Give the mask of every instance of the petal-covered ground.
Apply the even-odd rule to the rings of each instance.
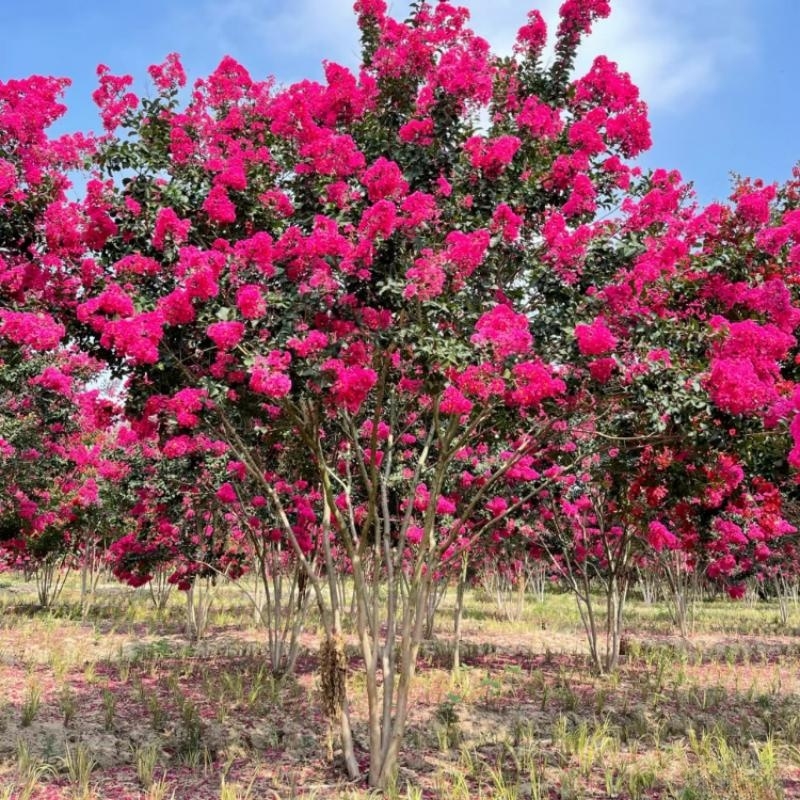
[[[665,610],[633,603],[622,668],[612,676],[595,676],[590,671],[577,618],[567,595],[548,596],[544,604],[529,601],[518,620],[506,620],[484,594],[474,593],[467,606],[462,670],[450,675],[450,598],[446,598],[437,618],[436,637],[423,647],[405,749],[398,778],[387,794],[399,798],[747,798],[766,800],[800,796],[800,645],[794,628],[777,626],[775,610],[764,603],[752,609],[725,601],[700,607],[696,633],[689,641],[672,634]],[[68,596],[49,613],[29,605],[28,586],[4,584],[0,645],[0,798],[142,800],[205,798],[368,798],[366,786],[344,780],[340,763],[325,760],[326,721],[317,698],[316,651],[318,640],[310,620],[295,675],[278,680],[268,673],[263,632],[251,626],[252,612],[231,589],[221,592],[208,638],[195,644],[183,635],[182,607],[177,601],[161,616],[150,610],[146,594],[109,589],[83,621]],[[363,683],[353,642],[350,679],[358,757],[366,758]]]

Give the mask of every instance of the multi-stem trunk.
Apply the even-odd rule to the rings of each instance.
[[[462,633],[462,625],[465,593],[467,580],[469,559],[467,552],[462,555],[461,565],[458,577],[454,617],[452,671],[454,675],[460,671],[460,656]]]
[[[157,566],[154,570],[153,576],[148,585],[148,592],[156,612],[160,615],[165,611],[171,592],[172,586],[168,581],[168,572],[166,566],[162,564]]]
[[[35,577],[39,604],[42,608],[49,609],[60,594],[66,581],[69,571],[66,556],[48,555],[41,562],[35,572]]]
[[[435,622],[436,614],[447,592],[449,582],[446,580],[441,580],[431,586],[426,607],[426,614],[424,630],[424,636],[425,640],[433,639],[434,634]]]
[[[371,532],[374,537],[372,546],[355,551],[351,557],[357,611],[355,621],[356,630],[364,663],[368,714],[369,764],[368,783],[374,787],[383,789],[396,772],[399,753],[407,722],[409,693],[414,676],[419,647],[423,637],[432,571],[425,549],[417,555],[410,574],[404,574],[401,549],[394,545],[391,518],[388,512],[388,480],[383,480],[378,499],[383,511],[376,519],[376,524]],[[386,463],[387,474],[391,465]],[[383,589],[385,600],[380,597]]]
[[[266,629],[269,663],[273,676],[280,677],[292,673],[299,653],[300,635],[307,614],[310,596],[306,586],[306,575],[304,567],[296,562],[287,564],[284,552],[279,543],[266,542],[254,533],[252,540],[259,580],[259,594],[252,599],[259,609],[258,621]]]
[[[210,578],[196,578],[191,584],[186,593],[187,604],[186,609],[186,627],[187,635],[197,641],[204,639],[210,620],[210,612],[215,596],[215,589]]]
[[[694,607],[697,588],[697,576],[695,571],[688,566],[685,554],[678,551],[669,555],[664,565],[664,571],[670,590],[669,607],[672,618],[679,630],[682,637],[687,638],[693,633],[694,622]]]
[[[620,648],[623,629],[623,617],[624,605],[627,593],[627,581],[616,574],[612,574],[608,581],[606,592],[606,644],[604,662],[604,668],[606,672],[612,672],[616,670],[619,664]]]
[[[407,495],[398,498],[396,457],[404,449],[391,432],[380,444],[376,438],[380,420],[388,420],[389,431],[403,429],[399,419],[402,409],[383,399],[388,367],[383,372],[375,402],[371,439],[364,443],[354,421],[343,411],[339,419],[344,448],[329,449],[336,436],[324,431],[320,409],[311,404],[285,406],[314,467],[321,497],[321,518],[317,537],[325,568],[322,576],[299,544],[284,503],[252,448],[248,447],[232,422],[223,415],[219,418],[229,445],[268,499],[275,518],[312,586],[326,634],[324,656],[337,672],[326,673],[337,697],[330,707],[339,721],[342,749],[350,778],[360,777],[354,751],[347,694],[346,660],[341,657],[344,644],[340,578],[345,569],[352,578],[355,609],[355,629],[363,662],[368,713],[369,784],[376,788],[385,787],[396,771],[402,741],[408,721],[410,690],[413,682],[433,576],[444,564],[444,553],[454,553],[457,537],[513,468],[537,443],[526,437],[472,493],[458,517],[443,536],[438,501],[445,493],[455,455],[467,444],[483,417],[479,415],[464,428],[455,414],[441,420],[434,405],[433,418],[420,442],[412,473],[402,479]],[[537,483],[500,514],[470,530],[469,540],[459,542],[459,551],[467,552],[470,543],[517,510],[542,489]],[[428,488],[428,501],[421,518],[415,518],[415,489],[423,480]],[[418,521],[422,540],[409,541],[410,527]],[[381,449],[382,463],[370,455]]]
[[[98,553],[98,542],[92,539],[84,548],[81,564],[80,599],[81,612],[82,618],[86,618],[93,604],[100,577],[100,559]]]

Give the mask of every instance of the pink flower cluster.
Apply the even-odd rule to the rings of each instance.
[[[553,371],[539,360],[520,363],[513,367],[513,375],[515,387],[510,394],[510,403],[526,408],[538,406],[546,399],[557,397],[566,391],[566,385],[562,379],[553,376]]]
[[[592,356],[603,355],[615,349],[617,345],[617,339],[609,329],[603,317],[598,317],[590,324],[578,324],[575,328],[575,335],[580,353],[586,356]]]
[[[250,372],[250,388],[255,392],[274,399],[279,399],[286,396],[292,389],[292,380],[286,373],[292,357],[288,352],[272,351],[266,356],[257,356],[254,360]]]
[[[649,523],[647,531],[647,541],[656,553],[660,553],[663,550],[673,550],[678,548],[680,543],[678,538],[662,523],[654,520]]]
[[[46,351],[55,349],[62,340],[65,334],[64,326],[54,321],[50,315],[27,312],[22,312],[0,309],[0,335],[17,344],[29,347],[35,350]]]
[[[236,321],[221,321],[210,324],[205,331],[208,337],[216,346],[219,350],[226,351],[236,347],[243,338],[245,331],[245,327],[243,323]]]
[[[504,359],[512,355],[528,354],[533,344],[533,338],[530,332],[527,317],[523,314],[516,314],[509,305],[499,304],[481,316],[475,325],[475,332],[471,338],[472,342],[477,345],[487,345],[491,347],[496,358]]]
[[[720,408],[732,414],[747,414],[760,410],[778,398],[778,382],[780,378],[780,365],[796,342],[795,338],[771,324],[762,325],[752,320],[729,323],[717,317],[711,324],[726,332],[723,341],[715,347],[707,386],[712,401]]]
[[[609,0],[564,0],[559,10],[560,20],[557,36],[569,45],[575,46],[582,34],[589,33],[595,19],[608,17],[611,11]]]
[[[480,136],[473,136],[464,143],[464,149],[473,168],[481,171],[488,179],[497,179],[511,163],[522,143],[518,137],[511,135],[505,135],[494,138],[487,138]]]
[[[454,386],[448,386],[442,394],[439,405],[440,412],[444,414],[451,414],[460,416],[469,414],[473,408],[473,404],[459,389]]]
[[[378,377],[376,372],[372,369],[358,365],[346,366],[337,359],[330,359],[322,365],[323,370],[330,371],[334,374],[335,378],[330,388],[331,399],[334,404],[345,409],[352,414],[356,414],[366,400]]]
[[[110,134],[118,127],[125,114],[138,106],[139,100],[135,94],[125,90],[132,85],[133,79],[130,75],[118,76],[112,75],[108,67],[100,64],[97,69],[97,74],[99,78],[99,86],[92,95],[94,101],[100,109],[104,127]]]

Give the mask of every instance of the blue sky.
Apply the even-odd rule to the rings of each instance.
[[[800,0],[612,0],[612,14],[586,43],[579,65],[587,66],[595,54],[604,53],[630,72],[650,106],[655,145],[643,164],[676,168],[694,182],[702,201],[726,197],[731,171],[772,181],[785,179],[800,156],[800,62],[796,40],[800,24]],[[351,0],[144,0],[122,3],[52,0],[8,0],[0,4],[0,26],[6,33],[0,55],[0,80],[35,74],[69,76],[74,84],[66,99],[71,110],[63,129],[100,128],[90,96],[95,86],[95,66],[105,62],[114,73],[132,73],[141,92],[147,89],[146,67],[173,50],[181,53],[190,79],[207,74],[226,53],[236,57],[256,78],[274,74],[283,82],[306,77],[319,77],[322,58],[354,66],[359,54]],[[521,0],[461,0],[472,12],[474,28],[498,51],[507,52],[530,4]],[[530,0],[550,20],[554,20],[560,0]],[[390,6],[398,16],[404,16],[408,4],[397,0]]]

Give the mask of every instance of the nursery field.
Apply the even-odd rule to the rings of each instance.
[[[384,795],[391,798],[518,798],[651,798],[769,800],[800,797],[800,610],[791,606],[787,624],[782,624],[777,603],[718,600],[698,604],[692,638],[677,637],[666,609],[631,599],[620,670],[609,676],[592,675],[580,621],[571,595],[548,593],[543,603],[528,598],[523,608],[500,609],[485,592],[476,589],[468,594],[463,625],[462,667],[455,676],[450,671],[453,596],[446,596],[436,618],[434,637],[423,644],[400,769]],[[95,605],[83,620],[77,608],[77,586],[69,585],[50,612],[36,609],[34,587],[4,575],[0,590],[0,797],[36,800],[71,798],[147,799],[376,798],[365,786],[344,781],[340,764],[328,762],[317,674],[318,636],[313,618],[306,627],[295,674],[277,682],[265,667],[263,632],[255,625],[252,607],[232,585],[219,589],[206,638],[197,643],[184,636],[184,598],[174,592],[165,611],[157,615],[145,591],[101,585]],[[357,753],[365,746],[363,677],[353,641],[348,675]]]
[[[171,53],[132,76],[100,63],[92,96],[99,118],[66,117],[87,65],[42,63],[27,76],[0,83],[0,800],[576,799],[775,800],[800,796],[800,168],[780,183],[735,175],[728,200],[706,204],[671,163],[655,169],[647,101],[614,53],[584,61],[581,43],[611,11],[611,0],[562,0],[557,15],[531,10],[496,48],[469,27],[469,10],[445,1],[410,0],[405,20],[392,17],[386,0],[353,0],[360,54],[289,85],[225,53],[212,72]],[[277,77],[298,74],[275,63]]]

